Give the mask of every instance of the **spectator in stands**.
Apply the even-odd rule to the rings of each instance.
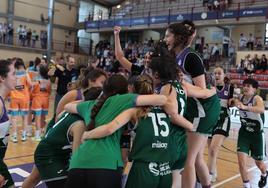
[[[6,23],[4,23],[2,29],[3,43],[6,44],[7,42],[7,32],[8,28]]]
[[[20,25],[19,26],[17,29],[18,40],[18,44],[22,45],[22,33],[23,27],[24,26]]]
[[[210,45],[206,44],[203,49],[203,62],[205,67],[208,72],[209,69],[209,63],[210,55],[209,46]]]
[[[47,32],[45,31],[41,31],[40,33],[41,47],[42,49],[46,49],[47,47]]]
[[[13,44],[13,34],[14,30],[12,24],[9,24],[7,34],[8,34],[7,37],[7,43],[9,44]]]
[[[25,24],[24,27],[23,26],[21,33],[22,31],[22,46],[25,46],[25,44],[27,37],[27,27]]]
[[[32,42],[32,48],[35,48],[36,42],[38,40],[38,36],[36,30],[33,30],[31,38]]]
[[[248,40],[244,35],[243,33],[240,34],[239,45],[239,50],[244,50],[246,47]]]
[[[198,36],[196,37],[195,46],[195,50],[201,54],[202,52],[202,45],[200,36]]]
[[[26,35],[26,37],[27,47],[31,47],[31,44],[32,32],[30,28],[28,28]]]
[[[222,45],[223,43],[223,55],[224,57],[228,57],[229,52],[228,54],[229,47],[230,39],[226,34],[223,36]]]
[[[267,69],[267,65],[268,67],[266,55],[264,54],[263,54],[261,59],[260,62],[259,70],[262,70],[264,73]]]
[[[250,33],[250,35],[248,39],[247,46],[248,49],[253,50],[254,45],[255,41],[255,39],[252,33]]]
[[[234,90],[233,97],[239,99],[241,92],[240,86],[239,88],[237,84],[233,84]]]
[[[220,59],[219,54],[220,56],[220,51],[218,47],[218,45],[219,44],[215,43],[212,48],[211,53],[211,60],[215,62],[219,60]]]
[[[253,59],[251,60],[253,65],[254,65],[254,69],[257,70],[257,67],[260,61],[260,59],[259,59],[257,54],[255,54]]]
[[[262,50],[263,48],[263,44],[262,46],[261,40],[257,40],[256,46],[256,50]]]

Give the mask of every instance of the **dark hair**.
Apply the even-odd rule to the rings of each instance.
[[[39,68],[39,73],[41,77],[45,79],[49,79],[48,72],[48,67],[44,65],[41,65]]]
[[[154,73],[158,73],[159,78],[161,81],[162,82],[166,82],[172,80],[176,80],[178,77],[178,67],[175,61],[175,58],[172,57],[167,55],[163,55],[165,56],[153,57],[151,63],[149,64],[149,68],[151,68]]]
[[[103,93],[99,100],[98,101],[93,107],[91,111],[91,117],[90,115],[91,120],[90,124],[88,127],[89,130],[94,128],[95,126],[95,119],[97,115],[101,109],[106,100],[107,99],[111,96],[118,94],[124,94],[128,92],[128,85],[127,81],[125,77],[119,74],[114,74],[106,80],[103,86]]]
[[[29,61],[29,67],[35,66],[34,65],[34,61]]]
[[[188,20],[184,20],[183,22],[179,23],[174,23],[170,24],[167,28],[167,30],[173,34],[174,34],[174,39],[175,39],[174,43],[174,47],[180,46],[182,48],[186,47],[189,43],[189,40],[190,38],[194,33],[196,29],[196,28],[193,22]]]
[[[36,57],[34,63],[34,68],[36,69],[37,66],[41,63],[41,59],[38,57]]]
[[[247,84],[252,86],[253,88],[257,89],[259,85],[257,80],[250,78],[248,78],[243,81],[243,85]]]
[[[98,98],[100,95],[102,91],[102,87],[92,87],[88,89],[83,92],[84,100],[86,101],[90,100],[94,100]]]
[[[97,81],[95,80],[101,76],[105,76],[107,79],[107,75],[103,70],[99,69],[95,68],[97,69],[95,69],[91,67],[89,67],[87,68],[83,71],[83,73],[80,78],[80,82],[79,83],[80,87],[84,88],[88,88],[89,86],[88,82],[89,80],[92,81]]]
[[[17,58],[14,65],[15,68],[18,69],[22,66],[22,68],[23,66],[25,70],[26,68],[24,62],[21,58]]]
[[[6,78],[10,70],[9,66],[13,63],[12,62],[7,60],[0,60],[0,76],[4,78]]]
[[[134,85],[134,84],[138,77],[138,75],[133,75],[129,77],[128,81],[128,85]]]

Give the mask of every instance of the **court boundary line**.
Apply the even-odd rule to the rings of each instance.
[[[26,155],[18,156],[14,157],[4,158],[4,160],[9,160],[21,158],[34,156],[33,155],[35,154],[28,154],[30,155]]]
[[[241,173],[237,174],[220,182],[212,186],[212,188],[216,188],[222,185],[235,179],[241,176],[240,174]],[[255,166],[248,169],[248,173],[249,172],[253,170],[257,169],[257,168],[256,164]],[[265,160],[264,163],[268,163],[268,160]]]

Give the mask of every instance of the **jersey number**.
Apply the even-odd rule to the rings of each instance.
[[[152,120],[154,131],[155,136],[159,136],[159,134],[160,133],[161,136],[166,137],[169,135],[169,127],[167,123],[167,122],[164,121],[163,118],[167,118],[167,115],[164,113],[156,113],[158,114],[153,113],[149,113],[148,115]],[[160,126],[165,128],[164,129],[163,131],[162,128],[159,133],[159,126],[160,128]]]
[[[185,102],[181,97],[179,100],[181,105],[181,109],[180,114],[182,117],[184,114]]]

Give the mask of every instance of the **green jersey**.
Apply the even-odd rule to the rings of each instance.
[[[256,133],[262,132],[263,131],[264,123],[264,115],[262,114],[251,112],[243,110],[239,110],[241,124],[241,128],[249,132]],[[253,106],[257,103],[256,102],[254,99],[255,96],[254,96],[250,99],[247,101],[246,102],[243,95],[241,99],[241,100],[244,105],[247,106]]]
[[[111,135],[104,138],[98,139],[90,139],[81,144],[79,148],[73,153],[70,164],[70,169],[76,168],[91,169],[116,169],[119,167],[123,167],[123,163],[121,155],[120,144],[120,140],[123,129],[120,129]],[[134,107],[136,102],[137,94],[126,94],[122,95],[117,95],[109,97],[105,102],[97,115],[95,119],[95,127],[97,127],[108,123],[114,119],[118,115],[122,112],[130,108]],[[89,101],[78,104],[77,110],[80,116],[85,120],[86,124],[90,123],[90,112],[95,102]]]
[[[158,163],[170,161],[169,146],[170,131],[171,127],[169,118],[167,114],[160,108],[155,107],[148,113],[146,117],[140,119],[137,125],[136,132],[135,140],[134,140],[132,149],[129,157],[131,160],[143,162],[156,162]]]
[[[67,174],[67,171],[72,150],[72,139],[69,134],[69,132],[74,123],[78,121],[82,121],[82,119],[77,115],[72,114],[68,113],[64,113],[56,123],[49,129],[44,138],[38,145],[34,154],[35,163],[40,173],[42,180],[48,180],[56,177],[50,177],[53,170],[53,166],[57,166],[61,169],[57,169],[57,171],[66,172]],[[47,166],[52,166],[51,173],[47,173]],[[60,175],[63,176],[63,174]]]

